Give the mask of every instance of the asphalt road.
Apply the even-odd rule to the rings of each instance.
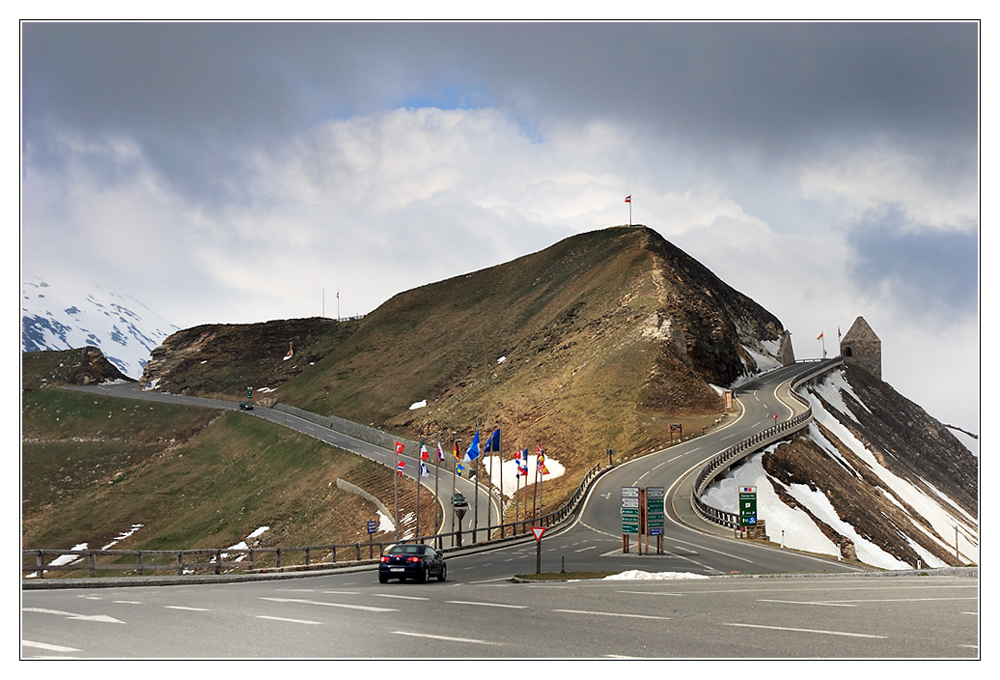
[[[373,570],[283,580],[240,583],[26,591],[22,593],[21,658],[247,659],[252,658],[523,658],[977,658],[979,653],[978,579],[960,576],[875,576],[707,577],[695,580],[649,581],[582,581],[536,585],[489,577],[485,560],[507,565],[499,571],[524,570],[535,562],[531,546],[451,559],[448,582],[378,584]]]

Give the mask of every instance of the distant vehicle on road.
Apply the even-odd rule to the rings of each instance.
[[[243,402],[239,404],[240,411],[241,410],[248,411],[253,410],[253,404],[248,402]]]
[[[427,582],[432,575],[442,582],[447,579],[447,565],[442,555],[429,546],[422,544],[396,544],[388,548],[380,557],[378,578],[380,583],[387,583],[390,578],[398,578],[401,582],[411,577],[421,582]]]

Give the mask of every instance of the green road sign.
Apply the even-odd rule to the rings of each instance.
[[[651,535],[660,535],[664,526],[664,487],[650,487],[647,489],[646,502],[647,511],[646,516],[646,526],[647,532]]]
[[[742,527],[756,526],[757,521],[756,487],[740,487],[739,494],[739,503],[740,525]]]

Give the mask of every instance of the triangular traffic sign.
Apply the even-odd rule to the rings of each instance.
[[[535,537],[536,541],[540,541],[542,536],[546,529],[546,527],[532,527],[531,530]]]

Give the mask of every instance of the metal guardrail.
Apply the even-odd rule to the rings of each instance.
[[[691,499],[692,509],[705,519],[725,527],[734,528],[739,527],[739,515],[716,508],[704,502],[700,497],[720,473],[739,461],[775,441],[785,438],[790,434],[805,428],[812,419],[812,410],[807,400],[794,391],[801,385],[843,363],[842,356],[833,359],[821,360],[817,368],[796,378],[789,387],[791,396],[807,407],[806,411],[741,441],[728,448],[709,459],[696,478]]]

